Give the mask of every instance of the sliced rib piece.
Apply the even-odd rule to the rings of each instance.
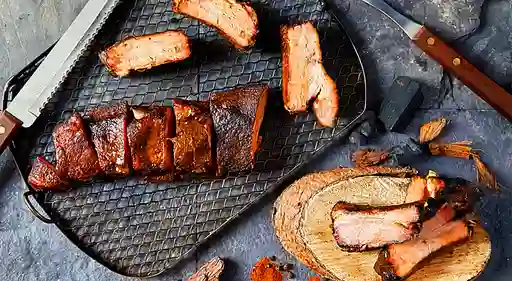
[[[173,11],[179,13],[192,17],[215,28],[237,48],[244,50],[254,45],[258,31],[258,21],[257,16],[253,8],[246,3],[240,3],[234,0],[173,0]]]
[[[445,187],[445,184],[443,180],[435,175],[427,175],[426,180],[426,185],[427,191],[430,197],[432,198],[436,198],[438,197],[438,193],[442,191]]]
[[[101,169],[98,163],[97,155],[90,140],[88,133],[85,128],[83,120],[79,113],[74,113],[68,120],[56,126],[53,133],[53,137],[56,153],[57,163],[56,168],[59,176],[64,179],[69,179],[79,181],[85,181],[100,173]]]
[[[126,76],[132,71],[144,71],[156,66],[173,62],[181,61],[189,57],[191,53],[188,36],[182,31],[171,30],[164,32],[153,34],[127,38],[117,43],[103,51],[99,54],[100,59],[105,66],[110,70],[113,75],[120,76]]]
[[[320,46],[320,40],[316,29],[310,21],[297,25],[281,27],[283,66],[283,98],[286,109],[291,113],[302,112],[306,111],[309,103],[313,100],[313,110],[320,124],[324,126],[333,126],[337,115],[339,104],[338,92],[334,81],[327,73],[322,63],[322,52]]]
[[[426,238],[430,235],[434,233],[445,224],[454,219],[456,214],[455,210],[445,203],[444,205],[440,207],[433,217],[423,223],[422,228],[419,234],[419,238]]]
[[[173,143],[174,162],[176,173],[180,174],[195,173],[209,173],[214,171],[214,162],[212,154],[213,121],[210,112],[208,102],[202,102],[174,99],[173,104],[176,122],[176,136],[172,139]]]
[[[405,202],[413,202],[422,201],[426,200],[429,196],[426,190],[426,180],[423,178],[419,176],[413,176],[411,179],[411,183],[409,188],[407,192],[407,196]]]
[[[130,152],[128,144],[127,135],[128,115],[129,109],[127,103],[120,103],[115,105],[102,107],[93,110],[87,113],[90,120],[91,137],[95,147],[98,157],[99,164],[104,173],[109,176],[127,176],[130,172]]]
[[[351,252],[359,252],[379,248],[391,243],[399,243],[413,238],[418,234],[419,230],[418,226],[421,216],[421,204],[407,204],[398,206],[372,207],[365,205],[355,205],[342,202],[339,202],[333,207],[331,215],[333,222],[333,230],[335,239],[338,244],[343,250]]]
[[[68,186],[69,183],[58,176],[56,168],[42,157],[38,156],[35,160],[33,164],[30,172],[28,176],[28,182],[34,189],[39,190],[58,190],[63,189]]]
[[[434,217],[424,223],[423,228],[418,237],[400,244],[392,244],[383,249],[380,253],[374,268],[384,281],[401,280],[407,277],[413,272],[420,262],[428,258],[434,253],[443,248],[468,239],[471,235],[471,228],[468,222],[462,220],[450,221],[455,214],[455,210],[445,206],[438,211]]]
[[[259,147],[260,142],[259,131],[264,115],[268,93],[268,86],[264,85],[257,86],[249,86],[237,88],[229,91],[214,93],[210,101],[210,110],[213,118],[214,128],[217,136],[216,149],[217,163],[218,169],[217,174],[221,175],[227,172],[234,172],[252,169],[254,167],[255,155]]]
[[[138,107],[133,110],[134,120],[128,125],[127,132],[127,136],[131,154],[131,159],[133,170],[137,173],[146,175],[152,173],[172,172],[173,168],[172,149],[172,144],[171,140],[174,123],[171,107]]]

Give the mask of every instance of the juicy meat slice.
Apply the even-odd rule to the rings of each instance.
[[[456,215],[456,211],[451,207],[447,204],[445,204],[439,208],[433,217],[423,223],[422,228],[419,234],[419,238],[427,238],[431,235],[436,233],[442,226],[454,219]]]
[[[127,137],[128,113],[129,109],[127,103],[120,103],[115,105],[100,107],[89,112],[87,115],[91,121],[90,125],[91,133],[91,137],[95,147],[98,157],[98,161],[101,168],[106,175],[118,176],[127,176],[130,172],[130,155]]]
[[[212,152],[213,121],[209,109],[208,102],[202,102],[174,99],[173,104],[176,123],[176,136],[172,139],[173,143],[174,163],[176,173],[184,174],[191,173],[208,173],[212,171],[214,167],[214,161],[212,156]]]
[[[469,238],[471,234],[471,228],[466,221],[460,220],[450,221],[455,216],[455,211],[449,207],[445,206],[438,211],[434,217],[424,223],[422,230],[416,238],[400,244],[393,244],[389,245],[380,252],[379,256],[374,268],[384,281],[397,280],[402,280],[411,274],[417,267],[420,262],[428,258],[437,251],[443,248],[465,240]]]
[[[30,172],[28,176],[28,182],[34,189],[39,190],[59,190],[63,189],[68,186],[68,182],[60,178],[55,167],[50,163],[40,156],[35,159]]]
[[[355,205],[342,202],[338,202],[333,208],[331,215],[333,222],[333,230],[335,239],[338,245],[346,251],[354,252],[358,252],[382,247],[391,243],[399,243],[414,238],[419,232],[418,226],[421,216],[421,209],[420,205],[415,203],[396,206],[376,207],[372,207],[365,205]]]
[[[313,110],[319,123],[324,126],[333,126],[336,118],[339,106],[339,100],[338,93],[335,82],[327,73],[322,63],[322,52],[320,46],[320,40],[316,29],[311,22],[306,22],[301,24],[281,27],[283,66],[283,98],[286,110],[293,113],[307,111],[308,104],[313,100]]]
[[[142,71],[147,70],[153,67],[168,63],[181,61],[189,57],[191,53],[188,36],[182,31],[172,30],[164,32],[153,34],[127,38],[111,46],[99,54],[100,59],[105,66],[110,70],[113,75],[120,76],[126,76],[132,71]]]
[[[411,179],[411,183],[409,188],[407,192],[406,201],[407,202],[414,202],[426,200],[429,197],[427,192],[426,191],[426,180],[423,178],[419,176],[413,176]]]
[[[257,16],[253,8],[246,3],[240,3],[234,0],[173,0],[173,11],[179,13],[192,17],[215,28],[225,37],[239,49],[246,49],[254,45],[258,31],[258,21]]]
[[[85,181],[90,179],[94,176],[101,172],[97,155],[90,140],[89,135],[85,128],[83,120],[79,113],[74,113],[68,120],[56,126],[53,132],[53,137],[56,153],[57,163],[56,168],[59,176],[62,178],[80,181]]]
[[[426,186],[428,193],[431,198],[437,198],[438,193],[442,191],[445,187],[445,183],[443,179],[437,177],[431,176],[427,176],[426,181]]]
[[[250,86],[237,88],[229,91],[214,93],[210,101],[210,109],[213,119],[214,128],[217,136],[216,146],[217,165],[218,169],[217,174],[221,175],[227,172],[234,172],[253,169],[254,165],[256,152],[259,148],[260,142],[259,130],[264,116],[268,93],[268,86],[264,85]]]
[[[131,159],[133,170],[138,173],[145,174],[163,172],[172,172],[173,167],[172,154],[172,144],[171,140],[174,123],[171,107],[140,107],[133,109],[134,120],[127,126],[127,136],[131,154]]]

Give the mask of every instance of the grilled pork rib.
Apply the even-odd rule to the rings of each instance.
[[[159,65],[181,61],[189,57],[191,53],[189,43],[189,39],[185,33],[181,31],[173,30],[159,33],[134,37],[130,37],[117,43],[103,51],[99,55],[100,59],[104,65],[108,68],[113,75],[120,76],[126,76],[132,71],[144,71]]]
[[[259,148],[260,140],[259,131],[262,122],[268,94],[268,86],[247,86],[249,87],[238,88],[224,92],[214,93],[210,101],[210,110],[213,118],[214,128],[217,135],[217,143],[216,152],[218,169],[217,174],[221,175],[229,171],[233,172],[253,169],[255,160],[255,154]]]
[[[173,167],[172,150],[172,143],[171,141],[174,121],[171,108],[159,107],[138,107],[133,110],[134,120],[128,125],[127,132],[127,136],[131,154],[132,166],[135,173],[142,174],[171,172]]]
[[[212,155],[213,125],[213,121],[209,109],[208,102],[202,102],[173,99],[173,105],[176,122],[176,136],[172,139],[174,147],[174,162],[176,173],[181,174],[193,173],[197,174],[206,173],[211,173],[214,169],[214,160]]]
[[[28,177],[28,182],[34,189],[39,190],[57,190],[64,187],[69,184],[60,178],[55,167],[41,156],[38,156],[33,163],[31,171]]]
[[[254,45],[258,31],[258,21],[257,16],[253,8],[246,3],[240,3],[233,0],[173,0],[173,11],[179,13],[192,17],[215,28],[225,37],[239,49],[246,49]]]
[[[108,176],[126,176],[130,174],[130,156],[127,137],[127,130],[129,109],[127,103],[120,103],[115,105],[98,108],[86,113],[90,120],[91,137],[98,156],[98,160],[101,170]]]
[[[428,258],[434,253],[443,248],[468,239],[471,235],[471,228],[466,221],[460,220],[450,221],[455,216],[455,211],[446,205],[438,211],[434,217],[424,223],[424,225],[418,237],[400,244],[393,244],[389,245],[382,250],[374,267],[376,271],[383,279],[383,281],[402,280],[411,274],[420,262]]]
[[[334,122],[337,115],[339,104],[338,92],[334,81],[327,73],[322,63],[322,52],[320,46],[320,40],[316,29],[310,21],[297,25],[281,27],[283,66],[283,98],[286,109],[291,113],[302,112],[306,111],[309,103],[313,100],[313,110],[320,124],[324,126],[334,126]]]
[[[333,208],[332,213],[334,236],[337,243],[344,251],[357,252],[364,251],[382,247],[391,243],[399,243],[413,238],[418,234],[419,230],[418,226],[421,216],[421,204],[407,204],[398,206],[376,207],[372,207],[364,205],[355,205],[342,202],[338,202]]]
[[[251,169],[254,164],[255,155],[261,143],[259,132],[264,115],[268,92],[268,86],[262,85],[235,89],[225,92],[214,93],[211,101],[194,101],[173,99],[173,107],[130,107],[125,103],[98,108],[87,112],[85,122],[77,112],[71,118],[57,126],[53,134],[57,157],[56,170],[51,164],[40,159],[34,162],[29,178],[34,188],[53,190],[59,185],[65,185],[67,180],[76,181],[90,181],[97,175],[106,175],[110,178],[126,176],[132,174],[145,176],[149,181],[172,181],[175,174],[183,175],[187,174],[211,175],[217,169],[219,173],[234,172]],[[85,124],[89,125],[92,142]],[[47,179],[43,178],[44,173],[48,175]],[[215,155],[219,156],[218,162]]]
[[[80,181],[85,181],[90,179],[101,172],[101,169],[98,162],[98,158],[85,127],[83,120],[79,113],[74,113],[68,120],[56,126],[53,133],[53,137],[56,153],[57,164],[56,167],[59,178]]]

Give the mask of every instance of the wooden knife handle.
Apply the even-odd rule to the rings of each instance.
[[[17,130],[21,125],[23,123],[9,113],[5,111],[0,111],[0,154],[9,146],[11,142],[14,137]]]
[[[461,81],[495,109],[510,121],[512,121],[512,95],[506,91],[495,82],[477,69],[454,50],[424,27],[423,27],[413,40],[417,46],[451,72]]]

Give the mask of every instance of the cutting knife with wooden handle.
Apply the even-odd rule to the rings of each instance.
[[[361,0],[377,9],[394,21],[408,36],[416,45],[431,57],[452,73],[462,82],[496,110],[510,121],[512,121],[512,95],[505,90],[487,76],[480,71],[439,38],[429,31],[426,27],[415,22],[404,16],[395,10],[383,0]]]

